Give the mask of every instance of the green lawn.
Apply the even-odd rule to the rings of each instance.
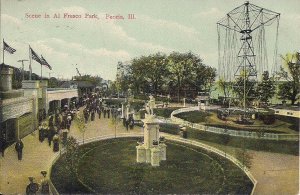
[[[185,120],[193,123],[201,123],[206,121],[211,114],[209,112],[195,111],[191,111],[189,112],[185,112],[174,115],[174,116]]]
[[[253,186],[251,182],[241,170],[232,163],[221,157],[203,150],[199,148],[177,144],[173,142],[167,142],[167,161],[162,161],[159,167],[153,167],[148,164],[142,164],[136,163],[136,144],[137,139],[134,138],[116,139],[102,141],[86,145],[80,148],[81,158],[78,168],[78,177],[84,184],[80,183],[75,175],[65,174],[63,156],[53,167],[51,177],[54,184],[60,193],[93,193],[108,194],[106,193],[118,194],[122,193],[129,194],[175,194],[173,193],[186,194],[250,194]],[[85,186],[89,186],[93,190],[91,191]]]

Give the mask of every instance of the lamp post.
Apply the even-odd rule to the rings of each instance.
[[[21,59],[23,60],[18,60],[18,62],[22,62],[22,82],[24,79],[24,61],[28,61],[30,60]]]

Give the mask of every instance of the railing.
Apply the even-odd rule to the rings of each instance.
[[[178,124],[186,126],[200,130],[214,133],[232,136],[250,138],[258,139],[273,140],[299,141],[299,134],[287,134],[267,133],[257,132],[251,131],[237,130],[227,129],[215,127],[207,126],[199,124],[186,121],[173,115],[178,114],[184,112],[188,112],[195,111],[199,110],[199,107],[190,107],[188,108],[184,108],[176,110],[171,113],[171,122],[170,121],[166,121],[166,123],[172,123]]]
[[[47,88],[47,91],[53,91],[66,90],[77,90],[77,88]]]

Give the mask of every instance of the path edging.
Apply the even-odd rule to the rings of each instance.
[[[252,182],[254,186],[251,192],[251,195],[254,193],[257,183],[256,179],[253,176],[248,169],[244,166],[243,166],[241,162],[232,156],[218,149],[213,147],[206,144],[200,143],[201,142],[186,139],[176,136],[161,132],[161,133],[165,138],[173,141],[191,145],[198,147],[200,147],[204,149],[215,153],[216,154],[221,156],[229,160],[239,167],[248,177]],[[142,137],[143,133],[138,134],[134,134],[122,133],[123,134],[113,135],[99,136],[92,138],[86,139],[83,144],[83,141],[78,141],[79,145],[82,145],[102,140],[112,139],[115,138],[136,137]],[[49,168],[49,181],[51,193],[55,195],[59,195],[58,191],[57,190],[53,184],[51,180],[51,173],[53,164],[54,164],[65,151],[66,150],[62,149],[61,152],[56,155]]]

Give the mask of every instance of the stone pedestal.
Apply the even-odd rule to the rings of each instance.
[[[159,166],[160,160],[160,148],[159,150],[158,146],[155,146],[151,148],[151,165],[154,166]]]
[[[11,91],[12,89],[12,79],[13,69],[7,66],[4,66],[3,63],[0,67],[0,91]]]
[[[142,163],[146,162],[146,157],[145,159],[146,155],[146,151],[145,147],[140,144],[137,146],[136,145],[137,153],[137,161],[138,163]]]
[[[156,116],[148,114],[147,114],[146,113],[144,121],[143,119],[144,125],[144,144],[140,143],[138,144],[140,145],[136,146],[137,152],[137,162],[140,163],[144,162],[147,163],[151,163],[152,166],[159,166],[160,161],[162,160],[166,160],[166,145],[163,143],[159,143],[160,139],[159,132],[159,120],[154,117]]]
[[[160,152],[160,160],[166,160],[166,146],[167,148],[166,144],[162,143],[159,144]]]
[[[145,157],[146,161],[144,162],[149,163],[151,162],[151,152],[150,148],[146,148],[145,151]]]

